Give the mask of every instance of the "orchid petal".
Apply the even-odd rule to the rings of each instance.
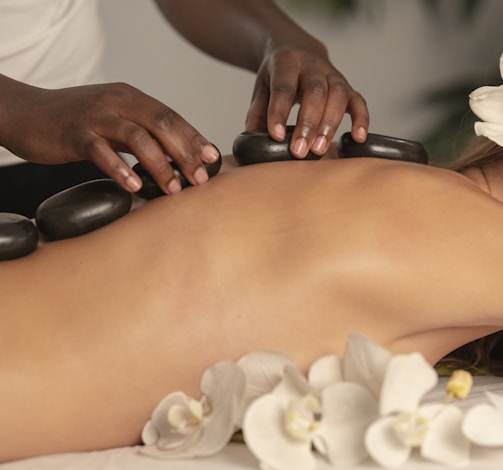
[[[455,406],[451,405],[437,406],[433,405],[432,409],[436,410],[433,417],[430,421],[430,428],[421,447],[421,455],[425,458],[445,465],[454,466],[460,466],[467,465],[469,461],[469,451],[470,447],[468,439],[461,433],[461,426],[463,419],[463,414],[461,410]],[[425,414],[427,407],[422,407],[420,412]]]
[[[371,424],[367,430],[365,436],[365,445],[369,454],[375,462],[384,467],[391,468],[395,468],[404,464],[408,459],[411,453],[411,448],[400,441],[397,436],[394,428],[396,420],[396,416],[388,416],[380,419]]]
[[[285,425],[285,413],[288,399],[284,396],[273,394],[268,394],[257,398],[249,407],[245,415],[243,423],[243,432],[246,443],[249,449],[259,461],[262,468],[280,470],[294,468],[300,470],[311,470],[315,468],[316,462],[311,450],[311,444],[310,440],[295,439],[286,432]]]
[[[501,409],[499,410],[490,404],[480,404],[468,410],[463,421],[462,430],[464,436],[477,445],[489,447],[503,446],[503,414]]]
[[[235,424],[240,408],[240,402],[244,393],[246,383],[244,373],[240,367],[234,362],[226,361],[217,364],[207,369],[203,375],[201,383],[201,389],[211,406],[211,413],[204,428],[200,439],[193,449],[194,455],[198,457],[212,455],[223,449],[236,429]]]
[[[491,140],[497,144],[503,147],[503,124],[483,122],[475,122],[474,127],[476,135],[485,137]],[[502,112],[503,115],[503,109]]]
[[[246,378],[246,387],[239,414],[236,425],[241,428],[244,412],[250,403],[260,396],[270,392],[275,388],[282,378],[285,365],[294,366],[293,360],[286,355],[277,352],[269,351],[257,351],[246,354],[237,361],[238,366],[242,369]]]
[[[351,334],[348,339],[343,361],[343,370],[345,381],[358,383],[370,390],[378,398],[388,363],[392,356],[390,352],[358,334]]]
[[[240,400],[243,395],[245,386],[245,379],[243,371],[234,362],[226,361],[217,364],[209,368],[204,372],[201,382],[201,389],[203,393],[203,399],[199,403],[180,392],[172,393],[162,400],[152,415],[152,419],[145,431],[144,442],[150,444],[139,450],[142,454],[164,459],[199,457],[213,455],[222,449],[229,441],[235,429],[235,422],[239,407]],[[157,441],[152,442],[153,434],[152,427],[159,433]],[[169,415],[173,417],[170,423]]]
[[[308,374],[308,383],[314,390],[319,391],[331,384],[341,382],[343,381],[342,366],[341,359],[335,355],[329,355],[322,357],[313,363],[310,368]]]
[[[380,413],[383,415],[394,412],[411,412],[417,409],[421,399],[427,392],[434,388],[438,381],[438,376],[434,369],[428,364],[421,354],[417,353],[413,353],[394,356],[390,361],[383,382],[380,399]]]
[[[342,382],[327,386],[322,392],[321,396],[323,411],[321,426],[314,441],[315,445],[320,452],[326,454],[329,461],[336,467],[344,467],[353,466],[365,460],[368,456],[364,441],[365,432],[370,423],[378,417],[378,406],[375,397],[365,388],[358,384]]]
[[[472,92],[469,96],[469,105],[473,112],[483,121],[491,123],[503,124],[503,86],[482,86]]]
[[[282,379],[274,389],[273,392],[277,395],[283,396],[289,399],[294,398],[298,398],[311,393],[311,389],[304,375],[294,366],[287,365],[284,369],[284,375]]]
[[[247,380],[245,401],[251,402],[255,398],[264,394],[271,392],[283,377],[283,370],[286,365],[294,366],[294,362],[289,356],[273,351],[257,351],[246,354],[237,361],[238,366],[244,371]]]
[[[503,422],[503,395],[494,393],[492,392],[485,392],[486,395],[490,401],[494,406],[499,414]]]
[[[187,437],[177,433],[169,423],[167,418],[169,410],[172,406],[188,406],[189,398],[182,392],[175,392],[164,397],[154,410],[151,417],[151,420],[147,422],[142,432],[142,441],[147,445],[151,445],[158,441],[162,436],[169,436],[172,440],[178,442],[182,441]]]
[[[159,439],[160,435],[159,433],[153,424],[151,420],[149,420],[145,425],[142,431],[141,436],[142,442],[146,445],[151,445],[153,444]]]

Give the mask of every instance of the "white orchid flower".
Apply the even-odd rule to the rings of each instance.
[[[343,382],[341,362],[336,356],[326,356],[315,362],[309,370],[309,382],[294,366],[286,366],[283,379],[273,391],[258,398],[250,405],[244,417],[243,432],[247,446],[260,462],[261,468],[272,470],[312,470],[316,465],[316,459],[312,452],[312,445],[336,467],[346,467],[358,464],[368,457],[364,444],[363,437],[368,424],[377,416],[377,401],[367,389],[359,384]]]
[[[244,414],[249,405],[258,397],[270,392],[276,387],[283,377],[286,366],[294,366],[293,360],[288,356],[279,352],[269,351],[254,351],[243,356],[237,361],[237,365],[241,368],[246,378],[246,388],[241,403],[240,412],[236,420],[236,426],[241,429]]]
[[[388,350],[372,342],[365,337],[358,334],[354,333],[349,336],[342,363],[343,375],[345,381],[358,383],[371,391],[374,396],[379,399],[385,375],[390,361],[393,356]]]
[[[472,408],[467,412],[463,422],[462,429],[463,434],[472,442],[478,445],[486,447],[496,447],[503,446],[503,395],[487,392],[486,393],[490,403],[477,405]]]
[[[423,458],[446,465],[463,465],[468,462],[469,442],[461,433],[461,425],[463,417],[461,410],[455,406],[446,404],[419,406],[423,395],[435,387],[438,381],[438,377],[434,369],[424,360],[423,356],[417,353],[394,356],[390,359],[383,382],[379,405],[381,417],[369,426],[365,438],[366,448],[375,462],[384,467],[392,468],[401,466],[408,460],[414,448],[419,448]]]
[[[475,134],[485,136],[499,145],[503,147],[503,85],[499,86],[483,86],[473,91],[469,97],[469,103],[472,110],[483,122],[475,122]],[[503,54],[500,58],[500,73],[503,79]]]
[[[141,454],[164,459],[202,457],[212,455],[223,449],[237,428],[235,424],[240,411],[240,405],[245,389],[245,374],[235,362],[223,361],[207,369],[203,375],[201,382],[202,400],[194,400],[181,392],[174,392],[163,399],[152,413],[151,420],[147,422],[142,433],[142,439],[145,444],[140,450]]]

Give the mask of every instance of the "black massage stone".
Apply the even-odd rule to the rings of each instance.
[[[67,189],[52,196],[41,203],[36,212],[36,220],[40,233],[49,241],[64,239],[79,236],[106,225],[129,212],[132,204],[132,197],[130,193],[124,190],[114,181],[110,179],[98,179],[100,180],[89,181]]]
[[[37,246],[39,238],[39,234],[37,229],[30,219],[18,214],[1,212],[0,215],[0,261],[15,259],[25,256],[33,252]]]
[[[300,160],[293,156],[290,151],[290,144],[293,131],[295,126],[287,126],[285,139],[280,142],[276,141],[270,137],[267,130],[250,132],[250,131],[243,132],[237,136],[233,143],[233,154],[238,164],[242,166],[261,163],[296,160]],[[303,160],[319,160],[321,157],[310,152]]]
[[[424,164],[428,164],[428,154],[426,148],[419,142],[392,137],[376,134],[369,134],[365,143],[358,143],[353,140],[349,132],[342,135],[339,144],[339,158],[369,157],[403,161]]]
[[[165,195],[165,194],[152,177],[142,165],[139,163],[133,166],[133,170],[138,174],[142,181],[142,188],[137,192],[138,196],[144,199],[149,200]],[[204,166],[210,178],[216,175],[220,170],[222,163],[222,158],[219,152],[219,158],[214,163],[205,163]],[[183,174],[175,162],[170,162],[175,174],[179,180],[183,189],[191,185],[190,183]]]

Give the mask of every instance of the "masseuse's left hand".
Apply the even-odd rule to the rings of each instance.
[[[366,103],[362,96],[352,88],[343,75],[331,64],[324,47],[320,45],[312,49],[304,47],[286,47],[280,44],[275,47],[270,47],[259,69],[251,105],[248,113],[246,129],[250,131],[267,128],[271,137],[279,141],[285,139],[285,128],[288,117],[294,104],[300,103],[296,125],[291,142],[291,152],[295,157],[304,158],[309,151],[320,156],[327,152],[345,112],[350,114],[352,121],[352,136],[356,142],[364,142],[368,133],[369,117]]]
[[[296,126],[291,143],[291,152],[298,158],[304,158],[310,150],[319,156],[326,152],[345,113],[349,113],[352,120],[352,136],[358,142],[364,142],[368,132],[369,114],[363,97],[351,87],[345,78],[331,63],[325,46],[297,24],[280,9],[274,0],[167,0],[155,0],[160,9],[173,26],[188,40],[209,54],[226,62],[257,73],[256,83],[246,122],[246,129],[250,131],[267,129],[273,139],[284,140],[286,124],[294,104],[300,103]]]

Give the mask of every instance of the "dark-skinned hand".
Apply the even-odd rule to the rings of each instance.
[[[369,122],[369,114],[366,103],[362,96],[351,87],[345,78],[330,62],[323,48],[312,50],[296,47],[287,48],[283,47],[271,48],[259,68],[251,105],[247,117],[246,130],[251,131],[267,128],[272,138],[281,141],[285,136],[285,127],[293,106],[300,103],[295,129],[292,136],[290,151],[295,157],[304,158],[309,151],[320,156],[327,152],[345,112],[351,116],[353,140],[364,143],[368,132]]]
[[[63,163],[88,159],[127,190],[134,192],[141,188],[141,179],[119,156],[118,151],[133,154],[155,180],[166,194],[180,192],[180,184],[173,171],[166,154],[173,159],[192,185],[203,184],[208,178],[204,163],[212,163],[218,159],[219,153],[215,147],[177,113],[162,103],[131,86],[121,83],[92,85],[53,90],[32,87],[2,76],[3,81],[10,87],[8,116],[0,114],[0,122],[3,128],[0,132],[3,145],[22,158],[31,162],[48,164]]]

